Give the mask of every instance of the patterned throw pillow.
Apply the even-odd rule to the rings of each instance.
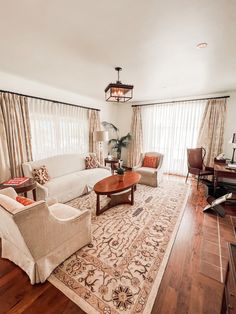
[[[32,174],[35,181],[43,185],[44,184],[50,180],[50,179],[47,167],[44,165],[37,169],[33,169]]]
[[[99,162],[96,156],[95,155],[91,155],[85,158],[85,168],[88,169],[98,168],[99,166]]]
[[[34,203],[34,201],[28,198],[21,196],[17,196],[16,199],[16,201],[25,206],[26,206],[30,205]]]
[[[154,156],[145,156],[143,162],[143,167],[156,168],[157,168],[158,162],[158,157]]]

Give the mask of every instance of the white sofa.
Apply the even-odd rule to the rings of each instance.
[[[93,189],[95,183],[111,175],[110,170],[108,167],[99,166],[99,168],[89,169],[85,169],[85,158],[88,154],[84,155],[80,154],[66,154],[51,157],[37,161],[27,162],[22,164],[24,176],[32,177],[32,169],[45,165],[47,168],[49,173],[50,179],[46,184],[42,185],[37,182],[37,189],[36,194],[37,200],[44,200],[57,199],[58,202],[64,203],[82,195]]]
[[[36,202],[30,205],[19,208],[19,204],[15,200],[17,195],[14,189],[10,187],[5,189],[0,190],[0,195],[5,195],[18,205],[15,208],[13,204],[11,209],[0,205],[0,233],[2,240],[2,257],[10,260],[23,269],[28,275],[32,284],[39,283],[43,283],[57,266],[75,252],[84,246],[90,243],[92,239],[91,234],[91,214],[89,210],[82,210],[74,208],[64,204],[56,203],[49,206],[45,201]]]

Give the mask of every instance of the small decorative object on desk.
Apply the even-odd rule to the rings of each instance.
[[[11,179],[3,183],[4,186],[17,186],[22,184],[28,181],[30,179],[27,177],[17,177],[12,179]]]
[[[124,181],[124,177],[125,169],[121,167],[119,167],[116,171],[117,175],[119,176],[119,180],[120,182]]]
[[[225,155],[226,154],[222,153],[220,154],[216,157],[214,161],[220,163],[226,163],[226,160]]]

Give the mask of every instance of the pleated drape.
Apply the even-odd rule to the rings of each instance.
[[[27,97],[21,96],[14,94],[2,92],[0,95],[0,136],[1,134],[0,143],[0,149],[1,147],[0,156],[0,165],[1,169],[0,174],[0,180],[2,181],[10,178],[11,177],[22,176],[23,172],[21,167],[22,163],[28,161],[32,160],[32,156],[31,137],[29,117],[28,102]]]
[[[131,135],[132,137],[130,145],[128,151],[128,156],[127,163],[128,167],[133,167],[139,163],[142,151],[143,151],[143,130],[142,125],[141,108],[139,107],[133,107],[133,111],[131,127]]]
[[[226,98],[220,99],[214,99],[208,100],[203,116],[198,138],[198,146],[206,148],[205,164],[208,166],[213,166],[214,162],[214,158],[221,153],[222,153],[223,143],[224,128],[226,108]]]
[[[94,140],[94,138],[93,133],[96,131],[100,131],[101,129],[100,112],[96,110],[92,110],[90,109],[88,110],[89,122],[89,152],[94,153],[95,153],[101,163],[103,164],[103,156],[102,149],[99,148],[99,143]]]

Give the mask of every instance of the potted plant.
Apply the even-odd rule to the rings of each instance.
[[[112,144],[112,149],[114,149],[116,151],[117,155],[117,159],[121,160],[121,156],[122,148],[126,148],[130,142],[131,138],[131,136],[129,132],[127,135],[120,137],[119,134],[119,130],[114,124],[104,121],[103,120],[102,124],[105,129],[109,131],[110,130],[114,133],[116,134],[116,138],[113,138],[108,141],[108,145]]]
[[[120,182],[124,181],[124,177],[125,169],[121,167],[119,167],[116,171],[117,175],[119,176],[119,180]]]

